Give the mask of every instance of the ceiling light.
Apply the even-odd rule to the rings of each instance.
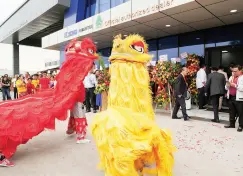
[[[124,33],[124,37],[127,37],[126,33],[125,35]]]
[[[235,9],[230,11],[232,13],[234,13],[238,11]]]
[[[198,40],[200,40],[200,38],[195,38]]]
[[[228,53],[228,51],[227,50],[223,50],[222,53]]]
[[[171,27],[171,25],[166,25],[166,27]]]
[[[99,42],[94,42],[96,44]]]

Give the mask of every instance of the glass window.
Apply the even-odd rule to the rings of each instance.
[[[209,48],[216,47],[216,44],[214,43],[208,43],[210,44],[205,44],[205,48]]]
[[[104,61],[106,67],[108,67],[110,65],[109,58],[111,54],[111,48],[104,48],[106,49],[102,49],[97,52],[100,53]]]
[[[189,54],[191,54],[195,53],[195,54],[200,56],[204,56],[204,44],[200,44],[202,45],[196,45],[181,47],[179,48],[179,52],[180,54],[186,52]]]
[[[85,19],[90,17],[90,5],[88,0],[86,0],[85,5]]]
[[[204,33],[201,31],[196,31],[198,32],[194,32],[180,35],[179,38],[179,43],[180,47],[189,46],[195,45],[204,44]]]
[[[111,0],[111,6],[112,8],[117,6],[128,1],[131,1],[129,0]]]
[[[197,31],[195,32],[189,33],[180,35],[179,38],[179,44],[180,46],[179,51],[179,55],[185,52],[189,54],[196,54],[200,56],[204,56],[205,55],[204,52],[205,51],[204,46],[204,33],[201,31]],[[184,59],[183,58],[181,62],[183,66],[184,63],[185,65],[186,60]]]
[[[242,41],[243,39],[243,32],[242,34],[243,23],[229,26],[220,27],[211,29],[205,31],[205,43],[207,44],[212,43],[216,43],[217,46],[222,46],[231,45],[233,40],[233,44],[234,43],[235,43],[234,41]]]
[[[110,9],[111,5],[111,1],[109,0],[99,0],[99,13],[103,12],[109,9]]]
[[[167,57],[170,62],[171,58],[177,58],[178,56],[178,36],[171,36],[173,37],[168,37],[159,39],[158,44],[159,42],[158,48],[159,46],[158,55],[158,59],[163,55],[167,55]]]
[[[97,1],[99,0],[91,0],[91,6],[90,4],[91,10],[91,16],[95,16],[93,15],[98,14],[98,2]]]
[[[155,61],[159,60],[158,59],[157,48],[157,40],[149,40],[148,42],[147,40],[148,47],[149,45],[149,54],[153,55],[153,56],[152,60]]]

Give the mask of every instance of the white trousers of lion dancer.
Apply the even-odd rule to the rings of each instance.
[[[71,111],[69,120],[68,124],[68,128],[66,133],[69,135],[74,134],[72,133],[76,132],[77,137],[76,139],[77,143],[86,143],[90,142],[87,138],[86,140],[87,127],[88,125],[87,120],[85,115],[85,111],[83,103],[79,102],[77,102],[74,107]]]

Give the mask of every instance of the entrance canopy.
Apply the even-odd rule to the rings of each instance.
[[[70,4],[70,0],[27,0],[24,4],[11,15],[0,27],[0,42],[12,44],[15,43],[26,44],[30,43],[30,45],[41,45],[41,38],[49,34],[62,28],[64,13],[65,9],[69,8]]]
[[[67,27],[54,33],[42,38],[42,47],[44,48],[60,50],[67,42],[74,38],[92,37],[97,44],[99,49],[103,48],[110,47],[114,36],[120,34],[127,35],[131,33],[138,33],[142,35],[147,39],[157,38],[209,28],[227,25],[242,22],[243,20],[243,5],[242,0],[131,0],[127,2],[75,24]]]

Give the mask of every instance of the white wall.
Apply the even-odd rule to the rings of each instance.
[[[60,51],[48,50],[36,47],[24,46],[20,45],[20,72],[23,73],[27,71],[34,73],[45,69],[45,62],[54,60],[59,60],[60,56]],[[9,74],[12,73],[13,61],[13,49],[12,45],[6,44],[1,44],[0,42],[0,75],[7,73]]]

